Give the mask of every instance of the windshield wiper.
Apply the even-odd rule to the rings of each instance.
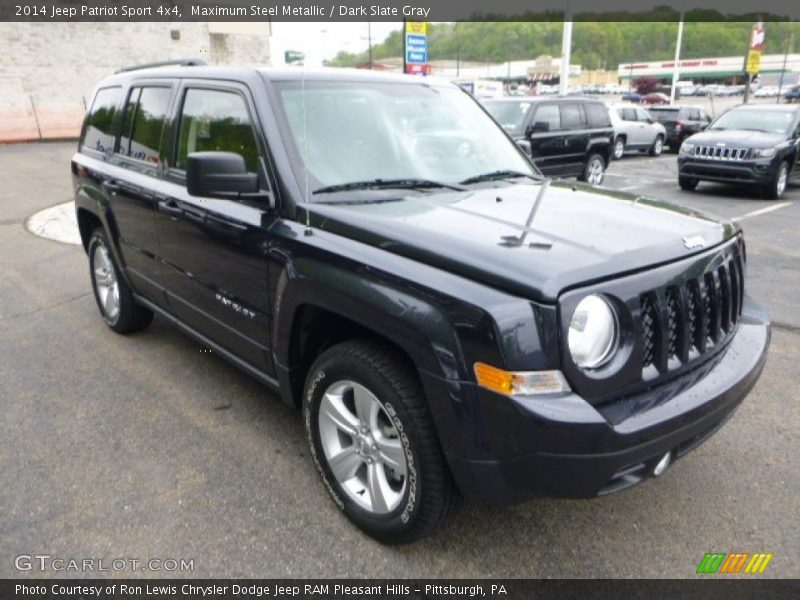
[[[541,181],[542,179],[531,174],[512,170],[496,170],[464,179],[460,183],[465,185],[495,180],[517,178],[528,178],[537,181]]]
[[[408,188],[440,188],[449,189],[457,191],[464,191],[463,187],[457,185],[425,179],[412,178],[394,179],[377,179],[357,181],[321,187],[313,191],[312,194],[331,193],[345,191],[375,189]]]

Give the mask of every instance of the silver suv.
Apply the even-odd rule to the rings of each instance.
[[[621,159],[627,150],[648,151],[651,156],[658,156],[662,153],[664,142],[666,138],[666,131],[663,125],[655,121],[647,111],[632,104],[621,103],[609,105],[609,114],[614,130],[614,141],[612,151],[612,155],[615,160]]]

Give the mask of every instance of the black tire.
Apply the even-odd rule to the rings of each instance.
[[[128,284],[122,276],[111,251],[111,247],[105,232],[102,227],[98,227],[91,234],[88,245],[89,267],[94,296],[101,314],[109,327],[116,332],[122,334],[130,333],[141,330],[149,325],[153,319],[153,312],[137,303]],[[101,300],[96,277],[96,261],[101,247],[106,250],[110,266],[113,270],[118,288],[118,311],[111,316]]]
[[[655,140],[653,144],[648,151],[649,156],[657,157],[661,155],[663,151],[663,144],[664,140],[662,135],[658,135]]]
[[[611,155],[613,160],[619,160],[623,158],[625,150],[625,138],[622,136],[617,136],[614,140],[614,145],[613,143]]]
[[[316,359],[307,376],[303,399],[303,417],[311,454],[324,485],[334,502],[350,520],[371,537],[388,544],[408,543],[426,536],[449,518],[459,497],[437,438],[421,384],[414,370],[383,345],[369,341],[354,340],[341,343],[328,349]],[[326,457],[321,436],[320,407],[327,390],[343,381],[355,382],[368,389],[380,401],[386,417],[390,418],[405,451],[407,473],[403,494],[396,509],[384,514],[378,514],[358,505],[343,488],[333,473]],[[358,444],[353,437],[353,448]]]
[[[789,164],[785,161],[780,164],[773,177],[770,183],[762,189],[762,194],[765,199],[772,200],[777,200],[783,197],[788,184],[789,170]]]
[[[700,180],[690,177],[679,176],[678,181],[680,188],[686,191],[691,191],[695,190]]]
[[[604,179],[605,173],[607,166],[606,161],[603,156],[597,153],[593,153],[588,156],[578,180],[589,183],[593,185],[601,185]],[[592,175],[596,173],[595,166],[599,163],[601,170],[599,175],[599,179],[598,179]]]

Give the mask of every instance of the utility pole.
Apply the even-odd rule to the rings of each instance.
[[[565,11],[564,17],[565,19],[563,26],[562,43],[562,49],[560,71],[559,91],[561,95],[566,95],[569,89],[569,79],[571,52],[571,43],[573,22],[566,19],[571,19],[571,14]]]
[[[793,22],[789,22],[790,32],[787,40],[784,58],[779,83],[778,93],[776,97],[776,103],[780,103],[780,102],[784,79],[786,75],[786,68],[789,52],[794,49],[794,26]]]
[[[454,29],[456,42],[456,77],[460,77],[460,41],[458,35],[458,21],[456,21],[454,25]]]
[[[372,70],[373,68],[373,55],[371,37],[371,21],[368,21],[368,51],[369,69]]]
[[[679,77],[679,65],[684,23],[684,13],[681,11],[680,16],[676,45],[674,62],[670,95],[670,105],[674,103],[677,82]]]

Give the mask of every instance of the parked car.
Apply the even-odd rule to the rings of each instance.
[[[670,100],[669,96],[663,93],[659,92],[654,92],[644,96],[642,100],[644,104],[653,105],[662,105],[669,104]]]
[[[761,98],[765,97],[768,98],[774,98],[778,96],[779,90],[777,86],[764,86],[758,90],[754,93],[754,97]]]
[[[691,135],[705,129],[712,120],[702,107],[687,105],[678,105],[674,104],[669,106],[657,106],[649,107],[648,110],[654,120],[662,124],[665,128],[667,137],[666,144],[672,151],[678,151],[683,140]]]
[[[609,114],[614,131],[614,138],[612,154],[614,159],[621,159],[626,151],[634,150],[643,151],[648,151],[651,156],[659,156],[662,152],[666,134],[664,126],[654,120],[648,112],[640,107],[629,104],[612,104],[609,108]]]
[[[635,92],[630,92],[622,95],[621,100],[624,102],[639,104],[643,101],[643,96]]]
[[[800,136],[800,107],[774,104],[740,105],[729,110],[712,123],[706,131],[687,138],[681,147],[678,160],[679,184],[683,190],[694,190],[700,181],[711,181],[741,185],[750,185],[759,189],[766,199],[780,199],[784,194],[789,180],[800,172],[798,168]]]
[[[789,103],[800,101],[800,86],[794,86],[787,90],[784,95],[784,99]]]
[[[746,294],[743,233],[738,226],[661,202],[585,185],[547,180],[470,95],[449,82],[362,71],[265,70],[193,66],[130,69],[102,80],[96,88],[71,165],[78,225],[99,312],[111,331],[125,334],[145,328],[155,313],[278,393],[301,416],[310,458],[335,506],[367,534],[388,543],[406,542],[428,534],[451,514],[459,493],[500,506],[536,495],[591,497],[616,492],[657,476],[724,425],[756,382],[764,366],[770,331],[764,310]],[[536,104],[534,124],[575,125],[576,153],[585,155],[582,115],[601,123],[598,103],[562,102]],[[149,361],[145,338],[126,349],[126,361]],[[436,132],[447,141],[446,153],[427,144]],[[297,497],[312,513],[320,510],[314,498]],[[107,379],[125,379],[125,361]],[[108,431],[109,445],[125,432]],[[266,456],[266,469],[283,459]],[[564,133],[552,143],[573,139]]]
[[[560,177],[574,177],[595,185],[601,184],[611,157],[613,130],[605,104],[599,100],[574,97],[561,97],[556,99],[530,98],[524,100],[505,98],[484,102],[485,107],[506,132],[523,145],[538,169],[547,176]]]

